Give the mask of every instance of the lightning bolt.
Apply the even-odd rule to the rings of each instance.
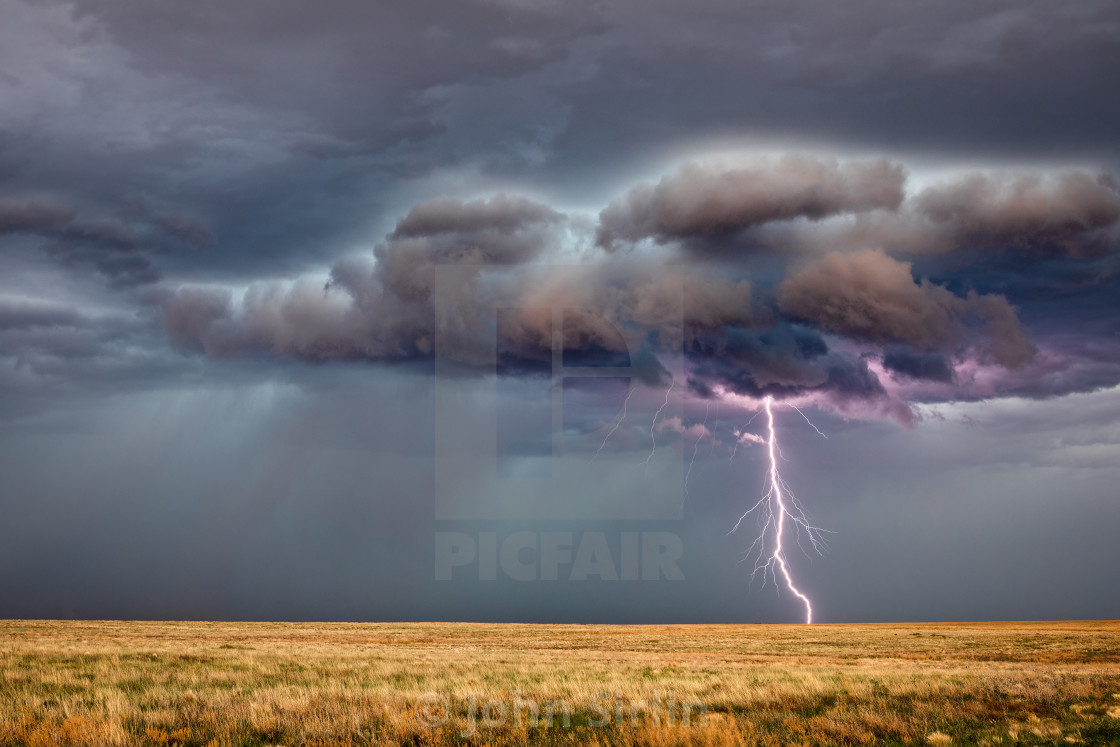
[[[793,524],[796,540],[800,546],[801,534],[807,536],[815,552],[822,555],[825,543],[820,529],[810,524],[800,504],[781,476],[778,467],[778,457],[780,450],[777,440],[771,397],[767,396],[763,404],[768,420],[769,488],[759,501],[742,515],[731,530],[733,534],[748,516],[757,511],[762,525],[760,533],[747,552],[747,557],[757,548],[752,579],[761,571],[764,587],[768,577],[772,578],[777,586],[779,573],[790,591],[804,604],[806,612],[806,624],[812,624],[812,605],[809,597],[795,585],[785,554],[784,541],[787,528],[787,520]],[[810,422],[819,434],[824,435]]]
[[[592,458],[592,462],[596,459],[603,449],[609,439],[620,426],[626,416],[627,405],[630,398],[637,387],[630,387],[624,401],[621,415],[607,434]]]
[[[707,423],[711,404],[711,400],[707,400],[704,419],[699,433],[694,444],[694,450],[684,480],[684,486],[685,498],[690,498],[689,491],[689,478],[695,462],[698,452],[699,444],[705,434],[705,428]]]
[[[656,423],[661,414],[668,404],[671,393],[675,384],[675,379],[671,379],[670,384],[666,391],[664,401],[654,415],[650,430],[652,443],[651,451],[642,464],[648,469],[649,464],[653,457],[656,450],[656,442],[655,429]]]
[[[805,420],[818,434],[827,439],[827,436],[822,432],[817,427],[804,413],[800,408],[787,401],[785,401],[780,404],[784,404],[790,407],[799,413]]]

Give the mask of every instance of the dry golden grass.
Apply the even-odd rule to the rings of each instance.
[[[884,625],[749,626],[615,626],[427,624],[322,624],[0,621],[0,745],[298,745],[451,744],[774,745],[915,744],[1120,744],[1120,622]],[[542,718],[551,707],[555,717],[549,727]]]

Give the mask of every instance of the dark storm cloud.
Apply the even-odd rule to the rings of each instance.
[[[153,349],[150,326],[141,320],[115,315],[93,317],[63,306],[34,303],[4,301],[0,301],[0,349],[15,362],[14,369],[36,376],[83,380],[88,385],[109,370],[125,371],[139,360],[155,359],[159,356]]]
[[[75,308],[59,304],[23,299],[0,298],[0,330],[21,329],[40,327],[75,327],[89,325],[92,320],[88,320]]]
[[[1106,174],[1093,175],[1083,172],[1064,172],[1052,175],[1028,174],[972,174],[954,182],[925,189],[914,198],[914,212],[934,224],[934,234],[942,239],[933,246],[943,251],[962,246],[1033,250],[1060,250],[1076,256],[1120,249],[1120,234],[1116,230],[1120,221],[1120,188],[1114,178]]]
[[[31,297],[0,295],[0,417],[5,429],[20,429],[14,423],[32,424],[43,417],[87,408],[93,403],[125,391],[136,392],[165,388],[179,381],[195,366],[165,353],[166,335],[152,309],[140,312],[110,308],[91,311],[74,304],[42,300]]]
[[[191,249],[201,249],[216,243],[216,237],[210,227],[203,220],[181,209],[158,204],[150,200],[142,198],[133,198],[126,202],[123,213],[128,219],[146,222],[159,231],[169,240],[178,242]]]
[[[290,284],[260,283],[250,286],[237,306],[228,291],[202,287],[184,287],[175,292],[164,304],[165,320],[171,339],[181,346],[221,357],[259,351],[310,360],[355,359],[394,361],[432,355],[435,319],[433,301],[437,267],[522,264],[537,257],[556,237],[556,226],[564,220],[561,214],[541,204],[500,194],[488,200],[461,201],[441,198],[415,206],[374,250],[375,261],[355,257],[335,263],[327,283],[304,278]],[[462,317],[455,320],[464,338],[486,335],[487,330],[471,327],[477,313],[473,306],[486,300],[485,290],[474,283],[477,270],[460,289]],[[482,341],[463,340],[463,354],[468,361]]]
[[[519,77],[564,55],[575,38],[603,30],[602,16],[594,3],[529,3],[482,0],[450,4],[428,0],[371,4],[349,0],[327,0],[313,7],[294,1],[245,0],[216,12],[205,6],[185,7],[173,1],[105,3],[78,1],[80,10],[98,19],[113,40],[128,49],[146,66],[178,75],[225,80],[232,93],[261,107],[284,109],[294,107],[332,125],[331,134],[344,137],[367,136],[366,127],[380,113],[401,122],[425,107],[415,94],[470,79]],[[363,91],[365,97],[353,98],[353,91]]]
[[[591,142],[618,142],[619,134],[643,126],[735,138],[749,120],[752,135],[817,139],[821,134],[865,145],[985,156],[1060,151],[1115,158],[1115,130],[1120,110],[1109,92],[1118,85],[1116,6],[1104,1],[1072,5],[1053,2],[969,4],[858,2],[838,6],[813,1],[744,8],[740,3],[714,2],[685,7],[666,1],[611,6],[611,15],[625,30],[618,33],[619,46],[608,51],[615,74],[581,91],[580,124],[589,129],[597,113],[600,135]]]
[[[524,198],[500,194],[488,200],[477,200],[470,202],[441,197],[413,207],[406,216],[399,221],[389,238],[394,239],[451,234],[463,235],[495,233],[512,234],[543,224],[559,222],[563,218],[561,214],[543,205]]]
[[[703,399],[719,399],[729,393],[757,399],[768,396],[782,400],[809,397],[819,406],[826,407],[850,417],[893,418],[909,428],[916,423],[919,417],[906,402],[891,397],[863,356],[829,350],[827,343],[816,331],[796,325],[783,324],[763,331],[729,329],[718,335],[700,335],[692,341],[686,353],[689,363],[688,388]]]
[[[92,268],[111,284],[118,286],[136,286],[155,282],[161,277],[152,258],[154,254],[183,247],[197,249],[213,242],[213,236],[202,222],[181,212],[169,211],[141,201],[131,201],[121,205],[117,214],[110,217],[96,217],[93,210],[80,211],[77,207],[35,198],[0,196],[0,235],[10,234],[34,237],[46,253],[63,265],[85,270]]]
[[[1019,264],[992,264],[987,258],[1029,250],[1015,236],[1077,237],[1081,231],[1110,230],[1114,192],[1110,180],[1080,172],[973,173],[905,198],[905,168],[883,159],[848,163],[791,156],[771,162],[789,183],[802,220],[810,204],[860,212],[854,222],[874,213],[905,227],[920,210],[953,227],[939,229],[941,240],[958,242],[935,256],[956,257],[954,274],[940,282],[916,276],[913,265],[878,248],[832,251],[815,258],[801,257],[758,275],[761,287],[751,281],[754,258],[738,253],[586,252],[571,267],[548,269],[570,257],[570,232],[580,226],[544,203],[504,194],[468,201],[445,197],[422,202],[405,213],[369,257],[354,256],[335,263],[327,282],[306,276],[289,283],[257,282],[240,296],[217,287],[182,287],[163,306],[169,337],[178,347],[217,357],[265,354],[315,361],[352,360],[391,362],[432,359],[441,338],[440,356],[484,372],[494,369],[491,350],[497,334],[499,371],[506,375],[551,375],[553,309],[563,310],[564,357],[572,365],[619,365],[633,351],[642,350],[645,385],[660,386],[668,379],[665,359],[685,352],[692,391],[705,398],[720,390],[746,396],[811,397],[852,417],[893,417],[909,425],[918,418],[906,401],[944,401],[1032,391],[1044,397],[1082,389],[1090,379],[1070,372],[1091,369],[1101,384],[1120,374],[1110,363],[1088,365],[1084,351],[1055,358],[1053,330],[1036,342],[1001,288],[1018,286]],[[736,171],[726,184],[719,170],[710,185],[693,193],[673,187],[680,202],[659,202],[660,208],[681,217],[673,242],[685,245],[728,216],[779,215],[773,222],[787,221],[788,213],[772,211],[771,193],[756,190],[757,172]],[[435,282],[439,267],[464,269],[456,283],[443,289],[443,312],[436,314]],[[491,322],[498,284],[517,288],[514,301]],[[515,265],[537,274],[535,281],[501,279],[502,269]],[[1089,266],[1103,255],[1063,252],[1067,262]],[[840,231],[851,230],[851,215],[822,215],[820,222],[841,221]],[[976,245],[977,220],[998,247]],[[979,292],[971,281],[971,266],[986,267],[975,278],[993,291]],[[1005,372],[957,376],[973,365]],[[1053,253],[1027,251],[1036,261]],[[1089,311],[1090,305],[1070,317],[1069,324]],[[1036,359],[1040,345],[1046,349],[1043,363]]]
[[[762,332],[736,328],[725,330],[721,334],[700,336],[689,344],[688,355],[697,361],[689,385],[705,398],[714,396],[713,383],[728,383],[734,392],[755,396],[768,393],[788,394],[817,388],[825,384],[828,378],[820,360],[828,351],[826,343],[816,333],[804,328],[780,326]]]
[[[671,3],[364,3],[336,0],[311,8],[295,3],[240,2],[219,11],[162,0],[108,4],[93,0],[72,4],[5,1],[4,113],[0,129],[0,173],[16,187],[64,195],[74,204],[97,202],[108,208],[139,198],[171,204],[205,228],[188,230],[187,243],[215,247],[214,252],[171,252],[153,261],[164,275],[289,275],[353,249],[400,209],[399,187],[451,170],[529,182],[580,200],[592,189],[609,189],[649,152],[707,138],[773,137],[969,155],[1003,152],[1029,157],[1059,149],[1082,158],[1107,155],[1120,119],[1111,91],[1116,87],[1116,8],[1110,3],[901,7],[864,0],[839,11],[819,1],[750,8],[715,1],[691,5],[687,14]],[[728,230],[749,219],[749,213],[716,220]],[[808,215],[827,206],[808,202]]]
[[[17,199],[9,197],[0,197],[0,234],[22,232],[39,233],[56,230],[69,224],[74,219],[74,210],[61,205],[30,199]]]
[[[189,287],[180,289],[165,301],[163,308],[165,322],[170,340],[177,346],[215,356],[221,356],[235,341],[221,340],[217,326],[228,322],[232,312],[232,293],[222,289]]]
[[[954,374],[951,365],[942,355],[902,347],[888,349],[885,353],[882,360],[883,367],[893,374],[912,379],[923,379],[942,382],[951,382]]]
[[[597,244],[610,250],[619,239],[633,242],[650,237],[660,242],[717,236],[730,236],[764,223],[801,218],[815,220],[843,213],[856,213],[879,209],[895,210],[902,201],[905,173],[901,165],[884,160],[845,163],[808,157],[788,156],[777,161],[740,167],[717,164],[687,164],[655,184],[640,184],[601,212]]]
[[[671,374],[657,357],[657,352],[659,345],[654,336],[644,342],[632,359],[632,365],[635,376],[641,383],[647,386],[662,387],[671,380]]]
[[[158,281],[161,275],[147,254],[156,247],[153,237],[142,236],[133,226],[120,220],[112,219],[86,223],[72,222],[64,228],[45,236],[44,250],[64,265],[82,269],[93,268],[111,284],[122,286],[136,286]]]
[[[985,355],[1006,367],[1022,366],[1034,356],[1034,350],[1010,305],[1000,296],[970,294],[962,299],[943,287],[927,282],[915,282],[909,264],[892,259],[880,250],[865,250],[851,255],[829,254],[821,262],[798,271],[786,278],[778,288],[778,306],[789,316],[811,322],[823,330],[855,340],[882,344],[905,343],[927,350],[957,350],[968,342],[974,328],[978,326],[983,339],[979,344]]]
[[[803,231],[795,243],[807,247],[853,247],[880,246],[893,251],[917,254],[943,254],[961,250],[1039,254],[1063,253],[1075,257],[1090,257],[1120,251],[1120,190],[1111,174],[1070,171],[1016,171],[970,172],[926,187],[909,196],[896,213],[858,216],[854,222],[814,232]]]
[[[379,278],[386,289],[407,302],[431,302],[436,265],[475,264],[520,264],[537,257],[553,237],[552,229],[563,220],[563,215],[543,205],[523,198],[500,194],[488,200],[463,201],[440,198],[415,206],[397,225],[396,229],[374,250]]]
[[[917,189],[910,189],[903,165],[885,160],[842,163],[814,158],[790,156],[765,166],[737,167],[719,163],[688,164],[656,183],[639,184],[600,213],[597,243],[607,250],[647,238],[709,255],[739,256],[749,262],[752,247],[780,251],[822,252],[840,248],[857,249],[875,246],[902,253],[939,254],[963,250],[1032,253],[1062,253],[1081,258],[1120,251],[1120,187],[1112,175],[1078,170],[1035,170],[969,172]]]
[[[228,289],[187,286],[175,291],[163,306],[170,339],[181,347],[219,357],[264,352],[318,361],[359,359],[389,361],[432,356],[437,323],[449,331],[450,349],[443,350],[465,363],[481,362],[490,330],[483,320],[491,297],[480,275],[483,268],[526,265],[557,249],[566,217],[561,212],[525,198],[500,194],[488,199],[465,201],[442,197],[414,206],[374,250],[372,258],[351,257],[335,262],[326,285],[306,277],[289,284],[261,282],[251,285],[237,304]],[[504,367],[537,369],[541,355],[551,355],[551,308],[567,309],[564,326],[565,348],[569,355],[620,350],[626,345],[616,330],[637,328],[642,347],[654,338],[660,346],[680,346],[682,316],[699,329],[748,322],[754,317],[749,281],[679,272],[648,263],[623,261],[611,264],[588,263],[547,279],[529,295],[522,291],[519,312],[506,315],[498,333],[506,346]],[[437,267],[467,267],[463,284],[444,292],[457,294],[448,303],[452,316],[434,318],[434,295]],[[644,361],[641,368],[649,382],[660,382],[665,374],[660,362]]]
[[[514,81],[565,56],[577,39],[602,27],[594,7],[489,2],[368,4],[336,1],[314,8],[296,3],[241,2],[217,12],[168,2],[104,5],[5,1],[0,64],[9,74],[1,83],[0,175],[15,188],[56,194],[68,204],[98,205],[108,213],[138,203],[169,205],[161,226],[188,245],[220,248],[201,255],[174,251],[159,261],[162,268],[189,273],[202,267],[223,272],[293,271],[310,258],[334,257],[378,222],[376,211],[402,182],[474,158],[445,137],[455,118],[444,110],[459,87]],[[494,133],[490,143],[496,151],[515,139],[508,130]]]
[[[648,346],[653,340],[660,350],[680,350],[692,330],[717,329],[727,325],[750,325],[763,313],[752,300],[752,282],[708,269],[669,265],[640,256],[606,257],[597,255],[525,291],[522,305],[579,310],[565,330],[565,348],[576,349],[587,343],[598,344],[609,349],[621,349],[620,329],[632,331],[627,341]]]

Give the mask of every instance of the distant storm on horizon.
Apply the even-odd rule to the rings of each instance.
[[[0,617],[587,622],[807,622],[1120,618],[1120,598],[1110,592],[1120,560],[1120,19],[1116,2],[968,3],[470,0],[182,3],[165,0],[0,0]]]

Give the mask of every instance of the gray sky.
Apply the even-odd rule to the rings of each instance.
[[[0,616],[591,621],[800,621],[803,611],[787,590],[752,573],[753,518],[727,532],[764,491],[768,464],[763,397],[799,405],[827,438],[786,405],[775,405],[781,473],[829,544],[821,557],[787,542],[787,559],[820,620],[1114,618],[1120,465],[1120,52],[1120,12],[1114,3],[825,3],[488,1],[360,3],[0,0]],[[679,537],[681,581],[572,580],[570,571],[601,537],[620,576],[629,532]],[[482,548],[489,534],[531,533],[539,577],[546,534],[573,535],[558,580],[486,577]],[[440,536],[472,541],[478,557],[437,582]]]

